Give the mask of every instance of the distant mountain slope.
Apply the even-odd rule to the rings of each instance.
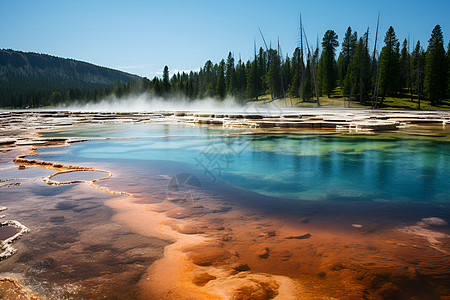
[[[0,107],[35,107],[54,104],[55,99],[51,99],[51,95],[55,92],[61,94],[57,102],[61,102],[71,97],[67,93],[71,87],[77,97],[81,99],[94,98],[98,96],[104,88],[113,87],[117,82],[126,83],[133,81],[139,81],[141,77],[120,71],[95,65],[77,60],[61,58],[50,55],[0,49]]]
[[[98,66],[88,63],[71,59],[66,59],[44,54],[33,53],[29,53],[11,50],[0,50],[0,79],[6,80],[10,77],[21,77],[29,79],[33,78],[40,79],[44,78],[51,80],[66,82],[81,82],[91,84],[113,85],[118,80],[122,82],[127,82],[140,79],[139,76],[133,75],[120,71]]]

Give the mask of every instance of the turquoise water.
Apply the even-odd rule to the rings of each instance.
[[[116,162],[123,160],[139,160],[154,161],[169,160],[188,163],[195,168],[204,186],[211,182],[223,180],[245,189],[267,195],[295,199],[319,201],[323,200],[340,201],[406,201],[449,202],[450,181],[448,177],[450,166],[450,143],[448,130],[440,128],[430,128],[421,131],[372,134],[313,133],[303,132],[269,132],[225,137],[212,135],[234,132],[215,129],[173,124],[175,125],[148,125],[144,126],[130,125],[106,126],[99,131],[74,128],[69,132],[46,133],[53,136],[96,136],[129,137],[146,136],[155,138],[131,139],[97,140],[74,144],[69,147],[39,149],[39,158],[52,161],[83,162],[101,159]]]

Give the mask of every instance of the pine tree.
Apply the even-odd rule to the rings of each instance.
[[[264,50],[262,47],[260,47],[258,56],[257,57],[258,78],[257,87],[257,92],[259,95],[264,94],[267,89],[266,78],[268,70],[268,55]]]
[[[401,89],[410,87],[409,83],[410,55],[408,49],[408,43],[406,39],[404,39],[402,47],[400,54],[399,63],[399,88]]]
[[[163,92],[164,94],[168,94],[170,91],[169,71],[169,70],[167,65],[166,65],[163,70]]]
[[[250,99],[254,99],[258,100],[259,93],[258,92],[259,82],[258,69],[256,56],[255,58],[252,62],[248,62],[247,65],[247,80],[246,93],[246,97]]]
[[[226,87],[228,94],[235,96],[236,82],[236,72],[234,62],[234,58],[231,52],[229,52],[226,64],[226,75],[225,79]]]
[[[345,83],[345,79],[347,76],[347,80],[350,72],[349,68],[348,68],[351,61],[355,52],[357,41],[357,32],[352,33],[351,27],[349,26],[345,34],[342,44],[341,52],[340,52],[338,60],[339,78],[339,84],[342,86],[349,85],[349,84],[348,79]],[[349,91],[348,89],[343,89],[343,95],[348,95]]]
[[[163,96],[163,89],[162,85],[160,81],[156,76],[153,80],[153,85],[152,83],[153,88],[153,92],[156,96],[160,97]]]
[[[213,97],[214,93],[215,95],[213,72],[213,63],[209,59],[205,64],[203,71],[204,72],[203,77],[201,89],[202,97],[204,98],[209,97]]]
[[[330,97],[332,90],[336,87],[337,74],[337,70],[335,56],[336,49],[339,45],[338,39],[338,35],[332,30],[327,30],[322,40],[322,47],[323,49],[319,64],[320,72],[321,75],[322,91]]]
[[[447,90],[447,99],[450,99],[450,41],[449,41],[447,49],[447,69],[448,67],[447,78],[448,83]]]
[[[299,92],[300,92],[301,77],[300,56],[300,49],[298,46],[294,51],[292,58],[291,71],[292,69],[291,80],[290,95],[293,97],[298,97],[300,96]]]
[[[225,60],[224,62],[223,58],[219,64],[217,74],[216,92],[216,96],[223,100],[225,97],[226,93],[225,72]]]
[[[446,95],[446,91],[445,87],[447,86],[447,74],[448,72],[444,44],[443,34],[440,25],[436,25],[432,32],[426,54],[425,77],[424,83],[425,95],[430,100],[433,105],[440,104]]]
[[[352,61],[352,65],[351,65],[353,77],[352,81],[354,86],[353,87],[353,94],[356,98],[358,95],[361,104],[368,98],[368,94],[370,85],[371,78],[369,70],[370,70],[370,60],[369,51],[367,43],[368,37],[368,31],[364,36],[359,39]]]
[[[237,80],[236,85],[236,96],[238,100],[242,101],[245,99],[245,95],[247,84],[247,79],[245,65],[240,58],[236,66],[236,76]]]
[[[282,66],[282,71],[283,87],[285,92],[289,91],[290,90],[291,80],[292,80],[291,73],[292,75],[291,68],[292,68],[291,63],[290,57],[287,55],[283,65]]]
[[[304,100],[309,101],[313,99],[314,91],[314,85],[311,72],[311,63],[313,58],[312,58],[310,54],[308,54],[307,57],[307,61],[305,69],[304,98]]]
[[[148,78],[144,77],[140,80],[138,88],[138,90],[140,93],[144,93],[150,90],[151,82]]]
[[[412,86],[413,92],[420,96],[423,90],[424,75],[425,63],[425,54],[423,49],[421,46],[420,41],[418,41],[412,54],[411,61],[411,81],[413,82]]]
[[[379,88],[381,92],[382,96],[380,103],[376,105],[381,107],[387,94],[395,95],[394,94],[398,89],[398,80],[399,58],[399,43],[394,30],[392,26],[391,26],[386,33],[385,40],[384,38],[385,45],[382,49],[380,57],[379,76]]]
[[[269,66],[268,71],[266,77],[266,81],[269,89],[271,93],[271,99],[275,99],[282,96],[281,75],[281,59],[277,51],[273,49],[269,49]]]
[[[369,99],[369,92],[371,85],[372,74],[370,73],[371,67],[371,61],[369,51],[369,43],[368,45],[369,37],[369,30],[368,28],[363,38],[361,38],[359,42],[360,46],[360,51],[357,58],[355,58],[359,65],[358,67],[359,73],[359,85],[358,83],[359,91],[359,99],[361,105],[365,102],[365,99]]]

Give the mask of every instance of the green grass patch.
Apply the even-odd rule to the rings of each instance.
[[[384,99],[383,106],[378,108],[385,109],[408,110],[417,110],[418,106],[417,95],[413,95],[413,100],[409,94],[402,94],[395,97],[387,97]],[[269,94],[258,97],[258,101],[254,100],[248,101],[261,103],[274,101],[279,107],[299,107],[310,108],[317,107],[317,103],[316,98],[312,99],[309,101],[304,101],[300,98],[286,97],[286,102],[284,98],[272,100],[271,95]],[[333,91],[331,99],[326,96],[319,97],[321,107],[330,108],[348,108],[348,97],[342,97],[340,88],[337,88]],[[430,100],[421,99],[420,104],[420,110],[450,110],[450,100],[444,100],[439,106],[432,105]],[[365,104],[360,104],[358,99],[353,99],[350,103],[350,108],[371,108],[371,101],[367,100]]]

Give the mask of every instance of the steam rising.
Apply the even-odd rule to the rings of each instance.
[[[204,112],[227,113],[254,113],[277,114],[281,113],[281,109],[273,102],[266,104],[241,104],[233,98],[227,98],[223,100],[219,100],[210,98],[191,100],[175,98],[164,99],[152,96],[148,94],[142,94],[123,98],[111,97],[95,102],[82,103],[78,102],[74,104],[66,105],[59,105],[53,109],[86,112],[143,112],[166,111],[183,111]]]

